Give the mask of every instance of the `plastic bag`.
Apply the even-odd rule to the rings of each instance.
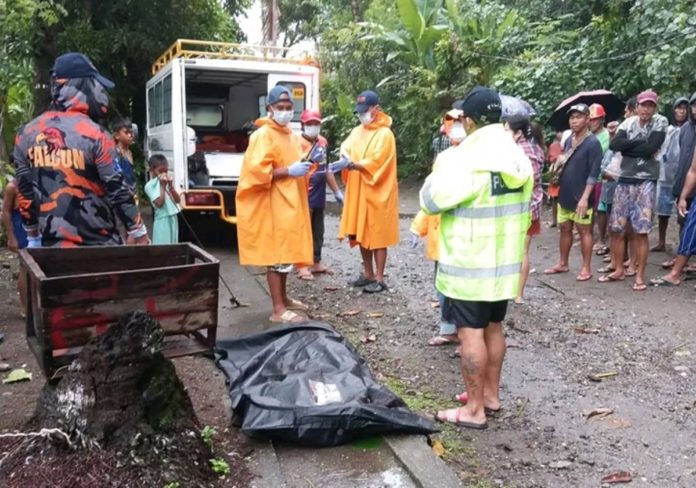
[[[397,395],[375,381],[365,361],[341,335],[326,324],[311,322],[306,324],[275,329],[266,332],[218,342],[216,364],[227,376],[235,421],[247,435],[317,446],[331,446],[349,442],[360,437],[391,433],[416,434],[429,434],[437,431],[431,422],[411,412]]]

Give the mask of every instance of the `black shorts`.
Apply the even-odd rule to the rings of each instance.
[[[492,322],[502,322],[506,315],[508,304],[508,300],[492,302],[474,301],[465,301],[446,297],[444,303],[442,314],[442,318],[447,322],[455,324],[457,328],[462,327],[480,329],[486,328]]]

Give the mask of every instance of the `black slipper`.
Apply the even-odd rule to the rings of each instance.
[[[383,292],[388,290],[388,289],[387,285],[383,282],[375,281],[364,287],[363,292],[365,293],[369,293],[371,294]]]

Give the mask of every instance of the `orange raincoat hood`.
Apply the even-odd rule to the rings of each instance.
[[[237,226],[240,261],[241,265],[272,266],[278,264],[292,264],[312,262],[312,240],[307,191],[308,177],[273,177],[273,170],[287,167],[303,158],[301,138],[287,126],[282,126],[267,117],[256,120],[257,130],[251,135],[249,145],[245,155],[236,195]]]
[[[399,229],[396,142],[390,127],[393,120],[386,113],[378,112],[374,120],[366,126],[356,126],[341,147],[341,154],[347,155],[351,161],[361,166],[362,170],[343,171],[343,177],[346,187],[345,198],[339,232],[339,238],[350,237],[352,245],[356,243],[367,249],[380,249],[395,245],[399,242]]]

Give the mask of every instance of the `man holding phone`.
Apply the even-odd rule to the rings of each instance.
[[[545,274],[565,273],[569,271],[569,255],[573,239],[573,226],[576,226],[581,237],[581,250],[583,261],[581,272],[576,276],[576,281],[587,281],[592,278],[591,265],[593,238],[592,234],[593,192],[600,170],[603,153],[601,146],[594,134],[589,130],[590,110],[586,104],[581,103],[571,106],[568,112],[571,135],[565,142],[562,154],[558,156],[557,164],[563,165],[559,176],[558,223],[560,230],[560,261],[554,266],[545,270]]]

